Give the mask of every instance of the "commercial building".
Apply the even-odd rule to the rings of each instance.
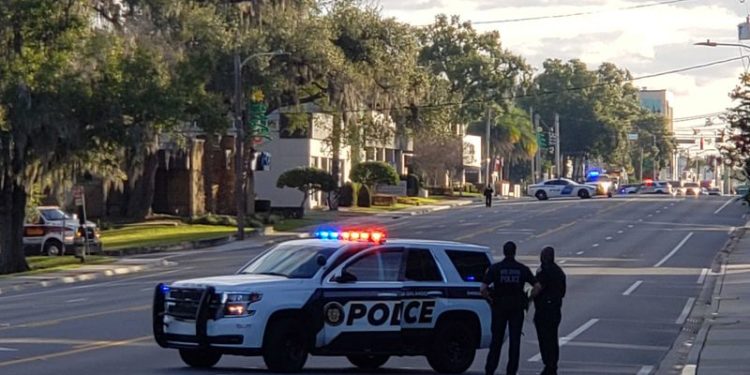
[[[668,134],[674,134],[674,118],[673,109],[671,105],[673,101],[673,94],[667,90],[650,90],[643,87],[638,93],[641,106],[645,109],[656,114],[662,115],[665,120],[665,126]],[[668,172],[663,176],[660,170],[659,178],[664,179],[676,180],[679,179],[678,160],[678,155],[675,151],[669,158],[669,163]]]

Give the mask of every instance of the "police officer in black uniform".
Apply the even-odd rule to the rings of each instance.
[[[487,185],[483,193],[485,197],[485,201],[486,207],[491,207],[492,201],[492,196],[494,192],[494,190],[491,185]]]
[[[528,307],[529,299],[524,290],[525,284],[529,284],[533,286],[532,296],[539,292],[540,286],[529,268],[515,260],[516,250],[516,244],[510,241],[504,244],[503,251],[505,257],[501,262],[491,265],[487,271],[481,286],[481,294],[490,301],[492,308],[492,320],[491,324],[492,338],[485,368],[485,375],[493,375],[498,365],[506,327],[509,327],[509,356],[506,375],[516,375],[519,368],[520,342],[525,311]],[[490,285],[494,286],[491,290]]]
[[[566,276],[564,272],[554,261],[554,249],[548,245],[542,250],[540,255],[541,265],[535,276],[542,288],[534,299],[535,310],[534,323],[536,328],[541,356],[545,366],[542,375],[556,375],[559,356],[558,329],[561,321],[561,312],[562,300],[566,292]]]

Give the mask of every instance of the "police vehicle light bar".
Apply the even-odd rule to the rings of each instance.
[[[330,240],[358,241],[363,242],[383,243],[386,239],[386,235],[384,231],[376,230],[319,230],[314,233],[314,237],[319,239]]]

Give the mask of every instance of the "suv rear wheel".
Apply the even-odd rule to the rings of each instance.
[[[180,349],[179,352],[181,358],[184,363],[192,367],[199,368],[210,368],[217,364],[223,355],[217,352],[205,350],[193,349]]]
[[[275,320],[267,326],[263,347],[263,359],[268,369],[273,372],[280,372],[284,373],[297,372],[303,368],[308,356],[308,350],[304,332],[304,328],[298,320],[293,318],[281,318]]]
[[[389,359],[389,355],[348,355],[347,358],[352,364],[360,368],[370,370],[376,369],[384,365]]]
[[[474,360],[476,352],[476,343],[478,339],[475,331],[472,327],[463,322],[457,320],[443,321],[437,328],[433,339],[433,343],[427,355],[428,362],[434,371],[441,373],[447,373],[456,374],[465,372],[472,364]]]
[[[43,251],[44,255],[51,256],[59,256],[64,254],[64,246],[60,241],[51,239],[46,242],[44,246]]]
[[[546,193],[544,191],[540,190],[535,193],[535,197],[539,200],[545,200],[548,198]]]

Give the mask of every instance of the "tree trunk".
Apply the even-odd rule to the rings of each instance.
[[[123,194],[123,208],[125,208],[123,216],[128,218],[139,219],[145,218],[150,212],[152,206],[155,193],[155,178],[159,163],[158,162],[158,153],[151,153],[145,157],[143,172],[134,183],[128,183],[125,187]]]
[[[344,117],[346,115],[336,115],[333,120],[333,124],[331,137],[332,137],[331,143],[332,149],[332,161],[331,172],[334,181],[334,185],[338,191],[341,184],[339,176],[340,172],[341,137],[342,133]],[[338,207],[338,200],[334,199],[331,203],[332,203],[329,208],[332,211],[337,211]]]
[[[25,214],[25,208],[27,197],[23,187],[15,183],[11,177],[7,173],[5,179],[0,196],[0,274],[4,274],[27,271],[29,268],[26,262],[23,246],[23,234]]]

